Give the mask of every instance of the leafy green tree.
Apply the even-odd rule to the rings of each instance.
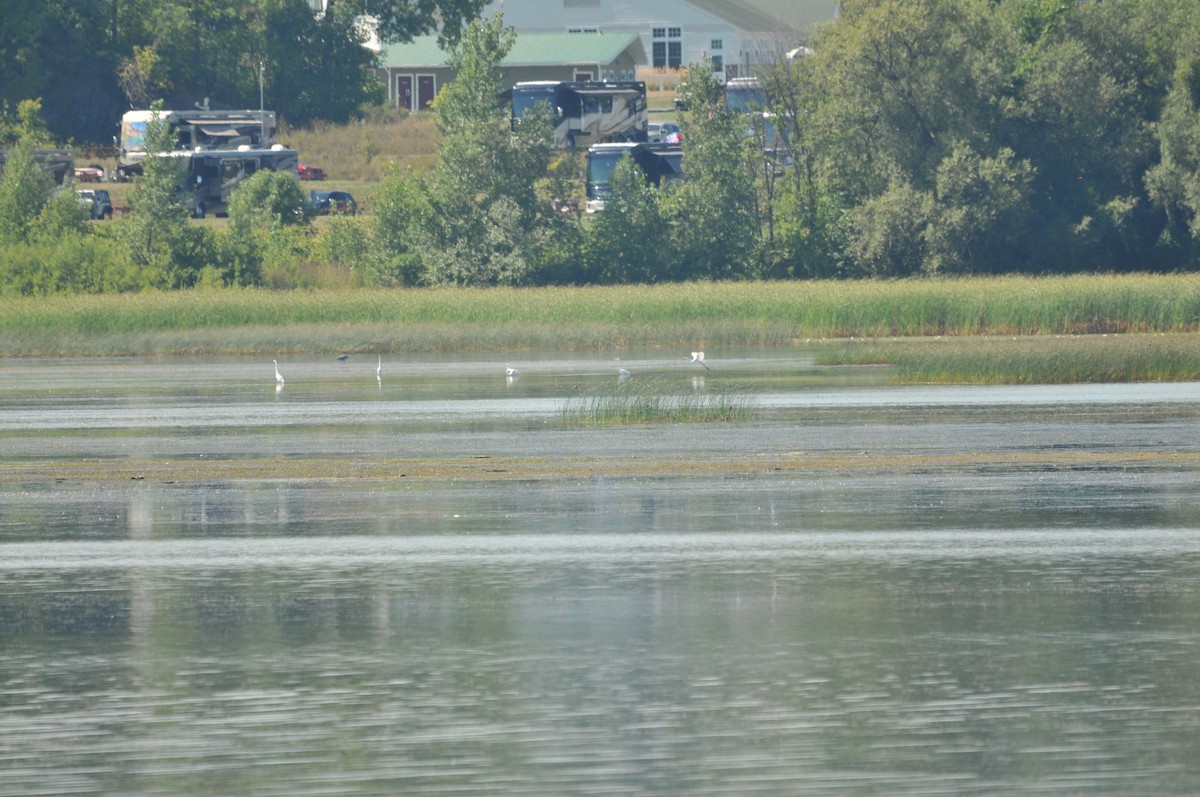
[[[228,211],[229,224],[225,233],[218,241],[218,256],[222,282],[227,285],[251,286],[262,283],[264,258],[278,237],[292,238],[286,228],[307,228],[314,211],[295,176],[291,173],[263,170],[253,175],[237,188],[230,199]]]
[[[49,177],[38,163],[34,161],[30,147],[19,145],[7,151],[3,174],[0,178],[0,245],[9,246],[23,243],[28,240],[35,226],[36,221],[52,195],[54,186]]]
[[[755,165],[762,151],[756,153],[754,142],[744,134],[744,120],[726,106],[723,89],[715,78],[711,64],[691,65],[679,92],[688,109],[681,119],[684,147],[682,168],[686,178],[666,197],[664,212],[671,219],[672,265],[666,277],[675,279],[756,277],[759,263],[758,218],[756,214]]]
[[[659,189],[646,185],[645,174],[628,155],[618,163],[611,178],[612,196],[606,203],[604,210],[593,217],[584,235],[583,281],[603,284],[634,283],[652,283],[662,280],[668,269],[669,257],[663,246],[668,230],[662,214]]]
[[[380,223],[380,247],[406,281],[424,284],[524,284],[545,265],[546,232],[542,225],[546,218],[537,184],[545,177],[554,152],[549,108],[526,116],[515,134],[511,129],[508,114],[499,101],[505,84],[497,66],[512,45],[516,33],[497,16],[472,22],[451,52],[451,64],[458,76],[442,90],[435,103],[441,135],[434,168],[415,188],[410,177],[398,176],[386,187]],[[397,203],[409,203],[401,210]]]
[[[131,262],[144,277],[148,285],[161,288],[180,288],[194,285],[202,269],[215,261],[213,238],[204,228],[189,226],[190,206],[181,192],[186,167],[184,159],[171,155],[151,155],[143,162],[143,173],[135,183],[128,197],[131,214],[118,222],[120,238]],[[147,124],[146,141],[148,153],[171,151],[172,135],[168,124],[156,118]]]

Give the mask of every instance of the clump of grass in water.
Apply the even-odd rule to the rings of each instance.
[[[695,423],[749,421],[753,415],[749,397],[724,393],[684,392],[660,382],[647,380],[636,384],[631,380],[614,391],[570,398],[562,408],[562,419],[569,423],[600,425],[646,424],[661,423]]]

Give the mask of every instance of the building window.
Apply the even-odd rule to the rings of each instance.
[[[667,58],[666,47],[666,42],[662,41],[655,41],[652,45],[652,65],[656,68],[662,68],[666,67]]]
[[[668,68],[677,69],[682,66],[682,55],[681,28],[676,27],[668,28],[652,28],[652,66],[656,68]]]
[[[567,33],[573,33],[596,34],[600,33],[600,29],[593,27],[589,27],[585,28],[568,28]]]
[[[718,55],[713,55],[711,58],[713,70],[718,73],[723,72],[723,60],[722,56]]]
[[[715,51],[719,51],[723,50],[723,40],[719,39],[713,39],[710,43],[710,50]]]

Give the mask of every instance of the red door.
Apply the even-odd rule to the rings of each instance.
[[[433,75],[418,75],[417,80],[417,110],[427,110],[431,104],[435,96],[435,81]]]
[[[414,110],[413,105],[413,79],[411,75],[397,75],[396,92],[396,103],[398,107],[410,111]]]

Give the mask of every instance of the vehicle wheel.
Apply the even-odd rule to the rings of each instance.
[[[110,208],[110,210],[106,210],[103,214],[102,218],[105,220],[111,220],[113,217],[113,212]]]

